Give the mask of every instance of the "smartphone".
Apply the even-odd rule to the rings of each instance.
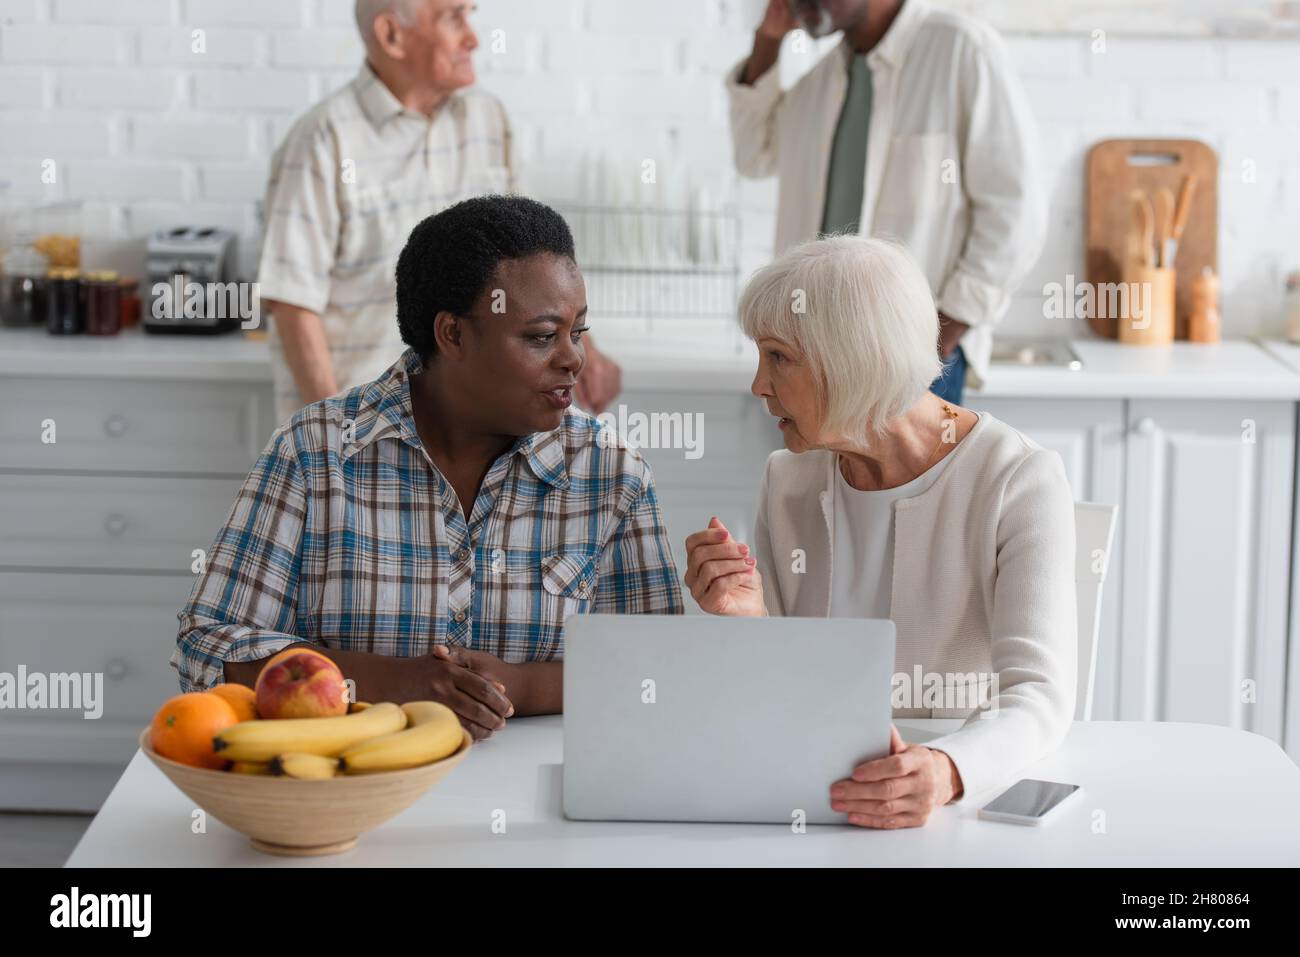
[[[985,819],[1032,826],[1040,825],[1070,799],[1082,791],[1081,787],[1077,785],[1029,779],[1022,779],[999,795],[979,810],[978,817]]]

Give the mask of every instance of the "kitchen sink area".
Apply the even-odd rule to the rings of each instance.
[[[1059,339],[1010,338],[1006,339],[995,339],[990,360],[992,364],[1019,367],[1046,368],[1059,368],[1076,372],[1083,369],[1083,362],[1071,347],[1068,340]]]

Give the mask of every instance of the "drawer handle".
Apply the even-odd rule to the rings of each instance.
[[[119,658],[114,658],[109,661],[106,666],[105,671],[106,676],[113,680],[121,680],[126,674],[128,669],[126,662]]]
[[[1149,417],[1144,417],[1135,422],[1134,431],[1142,435],[1151,435],[1156,429],[1156,424],[1153,418]]]
[[[127,421],[121,414],[112,414],[105,421],[104,426],[106,433],[111,437],[121,437],[127,430]]]
[[[125,516],[117,513],[113,513],[108,516],[105,521],[105,530],[112,536],[119,536],[123,534],[128,526],[128,522]]]

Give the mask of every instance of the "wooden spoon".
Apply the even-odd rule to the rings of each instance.
[[[1173,191],[1167,187],[1161,187],[1156,190],[1154,210],[1155,220],[1156,246],[1159,267],[1167,267],[1172,265],[1172,251],[1168,246],[1174,222],[1175,202]]]

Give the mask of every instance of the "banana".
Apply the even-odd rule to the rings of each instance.
[[[271,772],[278,775],[283,775],[299,779],[315,780],[333,778],[338,772],[338,760],[334,758],[299,752],[289,752],[276,757],[270,764]]]
[[[405,769],[437,761],[455,752],[464,740],[462,727],[455,713],[445,705],[429,701],[403,703],[401,708],[410,722],[407,729],[370,739],[351,746],[340,754],[339,766],[345,773],[360,773]]]
[[[395,703],[387,702],[374,705],[358,713],[332,717],[296,719],[259,719],[242,722],[226,729],[214,738],[213,749],[223,757],[236,762],[267,762],[282,754],[294,752],[336,757],[351,746],[371,738],[401,731],[406,726],[407,716]]]
[[[263,775],[271,773],[270,764],[259,762],[248,762],[238,761],[232,763],[228,770],[232,773]]]
[[[372,707],[372,704],[367,702],[351,702],[349,709],[349,713],[358,713]]]

